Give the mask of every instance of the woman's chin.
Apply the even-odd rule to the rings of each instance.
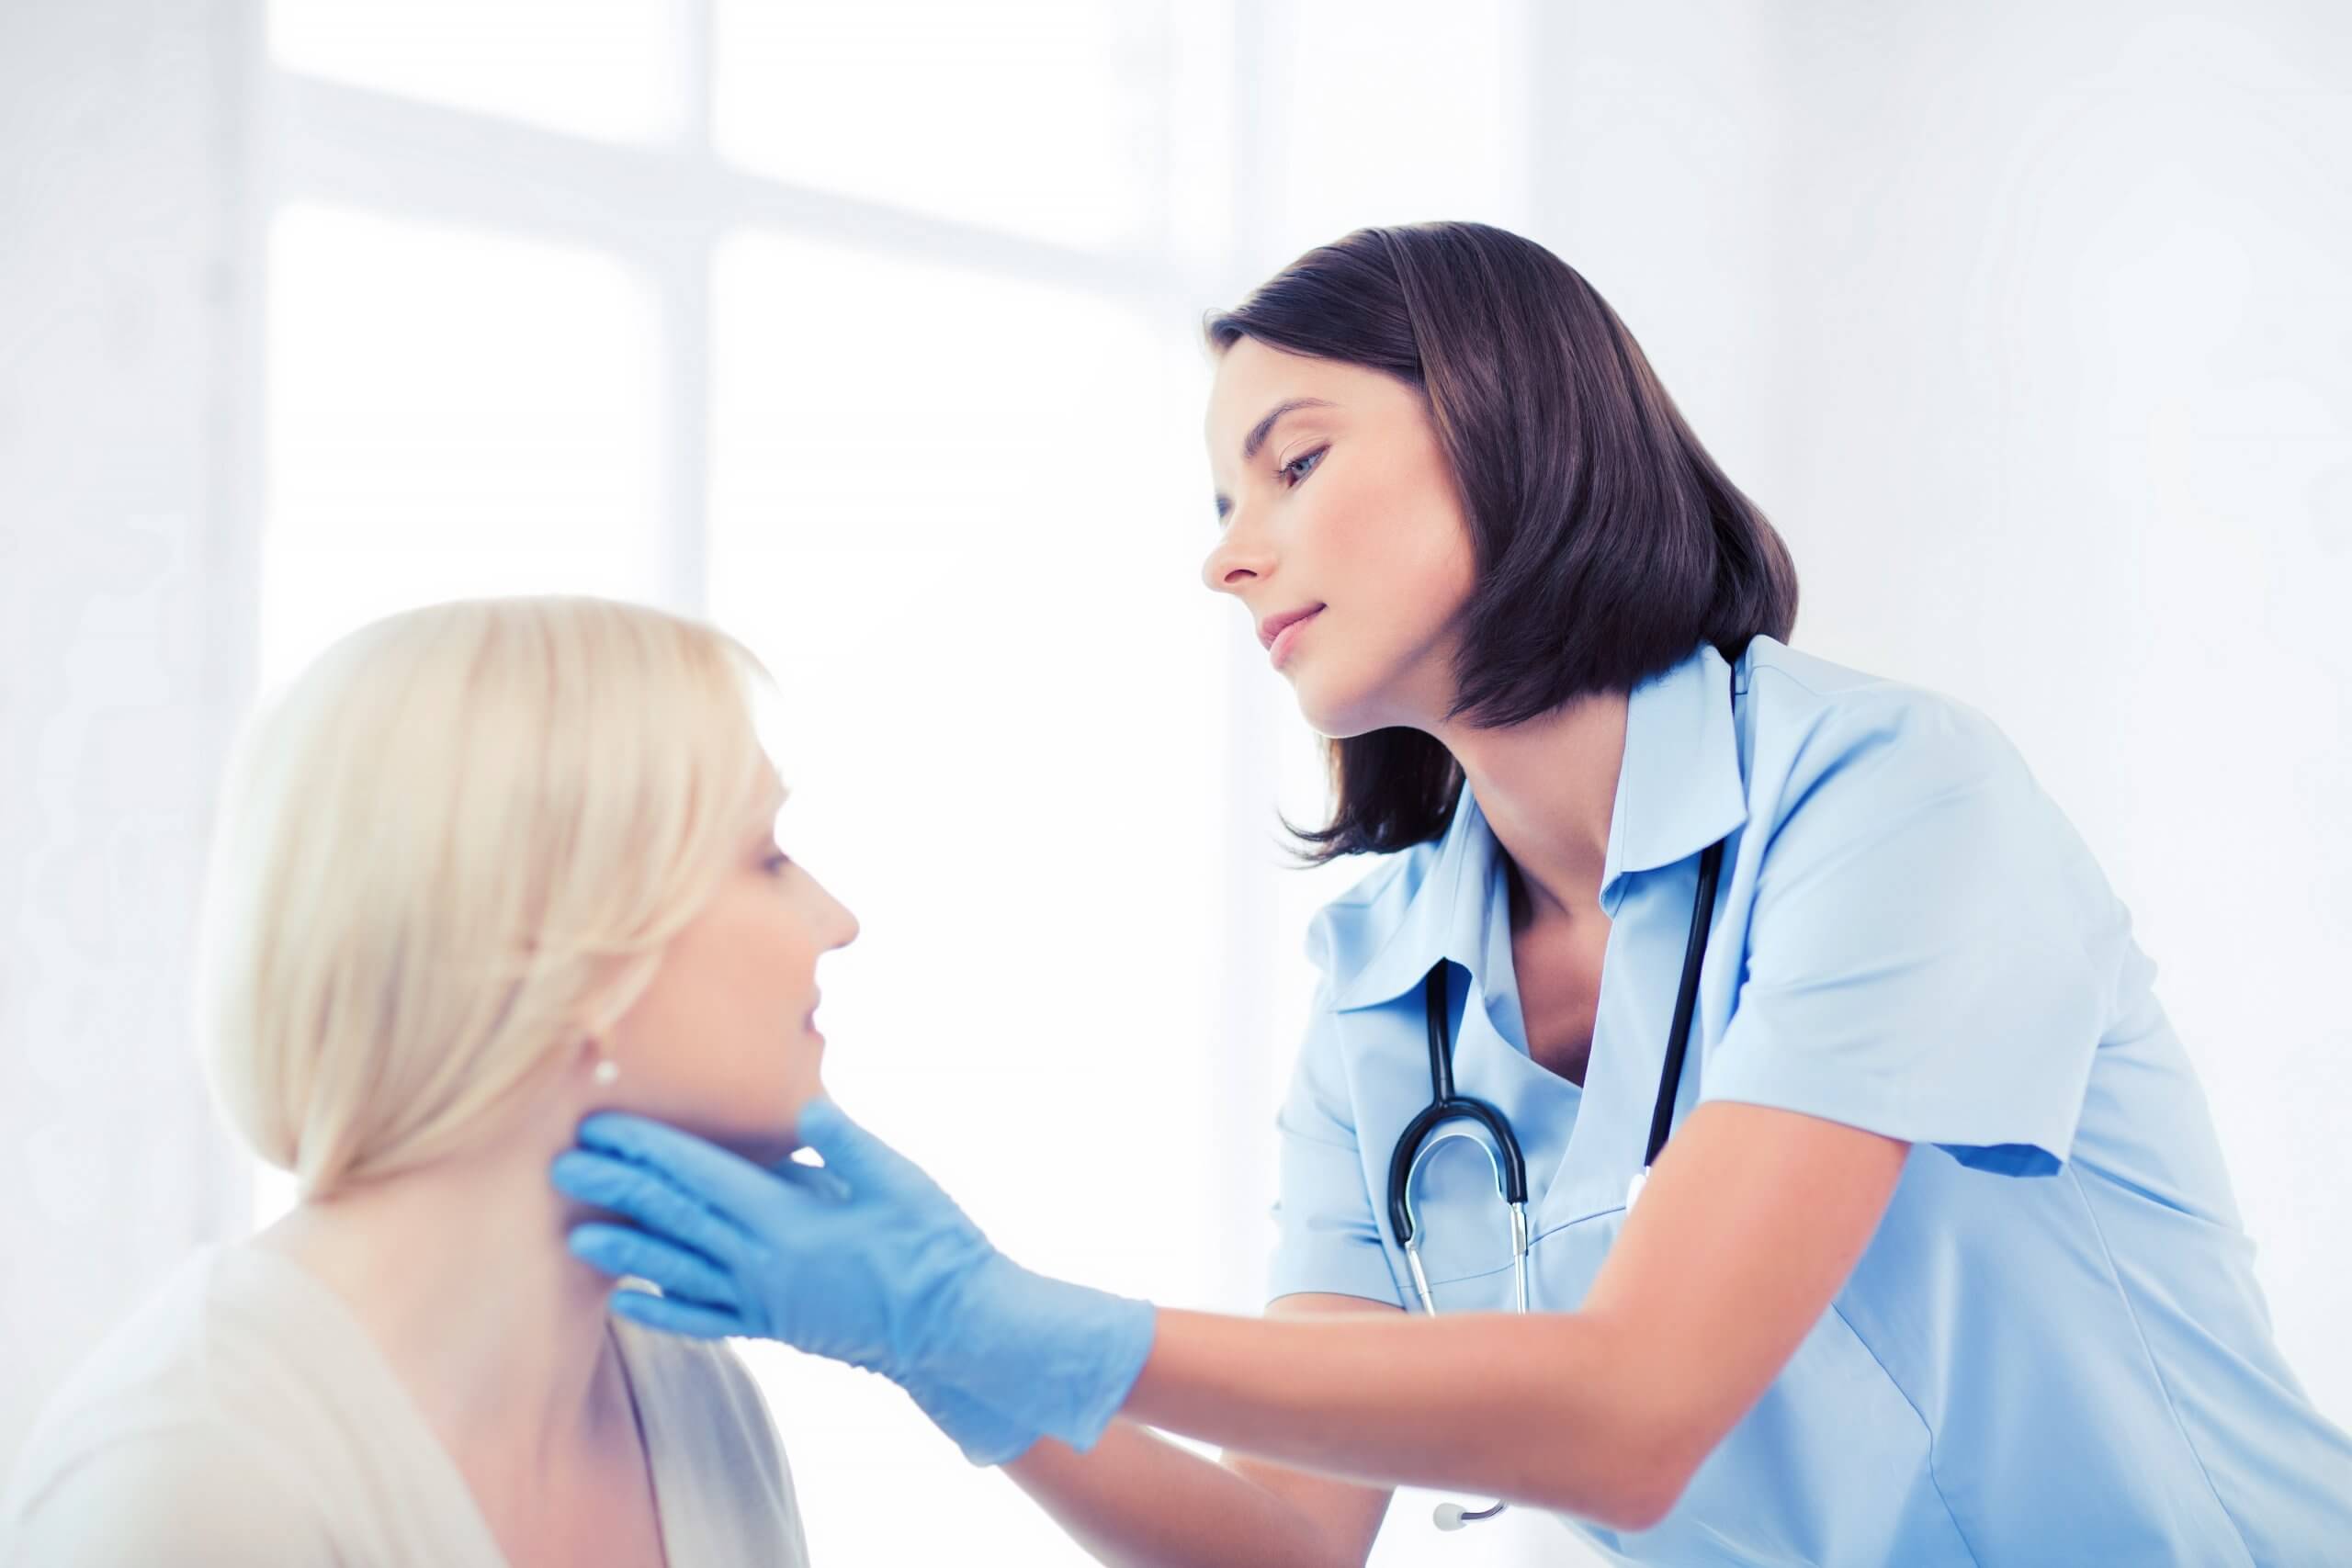
[[[801,1110],[823,1090],[802,1082],[788,1086],[773,1083],[737,1083],[726,1089],[698,1092],[694,1109],[650,1110],[641,1112],[670,1123],[742,1158],[768,1167],[787,1158],[802,1145],[797,1129]],[[711,1101],[726,1100],[725,1110]]]
[[[1367,700],[1364,693],[1352,689],[1336,689],[1339,683],[1327,680],[1294,680],[1295,694],[1300,715],[1310,729],[1325,739],[1336,740],[1352,739],[1392,725],[1396,720],[1382,716],[1375,703]]]
[[[721,1145],[739,1156],[763,1167],[772,1167],[786,1159],[801,1146],[797,1136],[790,1130],[771,1130],[728,1138]]]
[[[734,1147],[744,1157],[764,1166],[773,1166],[789,1157],[804,1146],[797,1131],[799,1113],[814,1096],[796,1100],[780,1123],[752,1131]]]

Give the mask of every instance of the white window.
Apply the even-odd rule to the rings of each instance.
[[[1303,820],[1321,806],[1312,744],[1233,608],[1198,582],[1216,529],[1200,432],[1208,373],[1198,321],[1299,250],[1364,220],[1520,217],[1510,0],[1403,55],[1390,47],[1421,24],[1391,0],[1370,33],[1326,0],[1205,7],[1162,0],[271,0],[254,142],[266,264],[262,678],[273,684],[358,621],[455,593],[584,590],[707,613],[755,648],[780,679],[786,843],[861,916],[862,941],[826,961],[830,1088],[930,1168],[1009,1251],[1031,1266],[1182,1305],[1255,1312],[1269,1235],[1272,1108],[1312,981],[1298,953],[1305,915],[1355,867],[1299,878],[1279,870],[1274,801]],[[746,1342],[791,1459],[818,1562],[997,1561],[1080,1564],[1084,1555],[1012,1487],[967,1465],[909,1404],[832,1365]],[[1431,1561],[1432,1542],[1409,1526],[1381,1544],[1380,1564]],[[287,1184],[261,1179],[256,1218],[282,1211]]]
[[[1035,1266],[1177,1302],[1250,1308],[1263,1236],[1216,1202],[1222,1128],[1262,1139],[1263,1106],[1212,1049],[1226,973],[1226,691],[1231,626],[1196,578],[1214,532],[1197,434],[1207,369],[1196,321],[1220,286],[1178,259],[1202,242],[1170,232],[1184,200],[1222,213],[1198,152],[1176,154],[1174,23],[1162,5],[819,6],[285,1],[271,6],[266,152],[262,679],[274,685],[352,625],[406,605],[460,593],[583,590],[705,611],[759,649],[785,689],[786,842],[862,916],[861,944],[826,962],[831,1089],[922,1158],[1004,1246]],[[1014,1490],[968,1467],[910,1406],[850,1373],[767,1345],[744,1348],[774,1402],[820,1562],[945,1561],[976,1538],[1010,1561],[1082,1562],[1077,1549]],[[287,1183],[260,1181],[258,1219],[283,1210]]]
[[[660,328],[650,287],[632,265],[595,251],[350,208],[297,204],[281,209],[271,229],[267,337],[262,673],[266,684],[288,678],[343,630],[409,604],[461,594],[551,591],[640,596],[660,579]]]

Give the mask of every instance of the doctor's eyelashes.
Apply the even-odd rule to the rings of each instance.
[[[1328,444],[1283,464],[1277,471],[1287,479],[1289,488],[1295,488],[1313,470],[1311,466],[1316,464],[1330,450]],[[1302,465],[1311,465],[1293,478],[1292,470],[1300,468]]]
[[[1295,489],[1330,450],[1330,443],[1326,444],[1278,466],[1274,472],[1283,480],[1285,489]],[[1215,498],[1216,524],[1221,533],[1229,520],[1233,503],[1229,498],[1221,494]]]

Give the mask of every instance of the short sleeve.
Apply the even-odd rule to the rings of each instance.
[[[1797,1111],[1915,1143],[1936,1144],[1968,1167],[2013,1175],[2051,1175],[2067,1159],[2113,990],[2124,934],[2122,914],[2084,847],[2003,738],[1970,711],[1916,694],[1863,715],[1828,716],[1798,754],[1780,797],[1786,805],[1763,851],[1747,932],[1748,961],[1728,1024],[1702,1075],[1701,1100],[1742,1101]]]
[[[1272,1212],[1278,1235],[1269,1272],[1268,1299],[1300,1293],[1338,1293],[1401,1306],[1404,1299],[1387,1260],[1358,1143],[1341,1051],[1339,1016],[1332,1007],[1333,986],[1328,972],[1316,993],[1306,1032],[1277,1121],[1279,1147],[1279,1197]],[[1309,955],[1326,963],[1322,916],[1309,935]]]
[[[240,1564],[240,1568],[311,1568],[338,1560],[333,1539],[263,1448],[233,1432],[189,1427],[160,1429],[113,1439],[75,1462],[0,1518],[0,1568],[127,1568],[169,1562]]]

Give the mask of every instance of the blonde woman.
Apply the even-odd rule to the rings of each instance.
[[[755,1159],[776,1159],[801,1105],[820,1091],[816,960],[855,936],[854,918],[777,850],[771,829],[783,791],[753,724],[762,672],[743,648],[713,629],[648,608],[578,598],[444,604],[374,623],[326,651],[243,737],[225,787],[204,919],[199,1032],[220,1105],[258,1156],[296,1177],[298,1205],[258,1236],[202,1251],[105,1343],[44,1411],[0,1510],[0,1560],[11,1564],[317,1563],[770,1565],[806,1561],[789,1474],[759,1397],[729,1350],[652,1333],[606,1313],[609,1280],[566,1252],[566,1226],[587,1212],[548,1190],[545,1171],[589,1111],[624,1107],[684,1125]]]

